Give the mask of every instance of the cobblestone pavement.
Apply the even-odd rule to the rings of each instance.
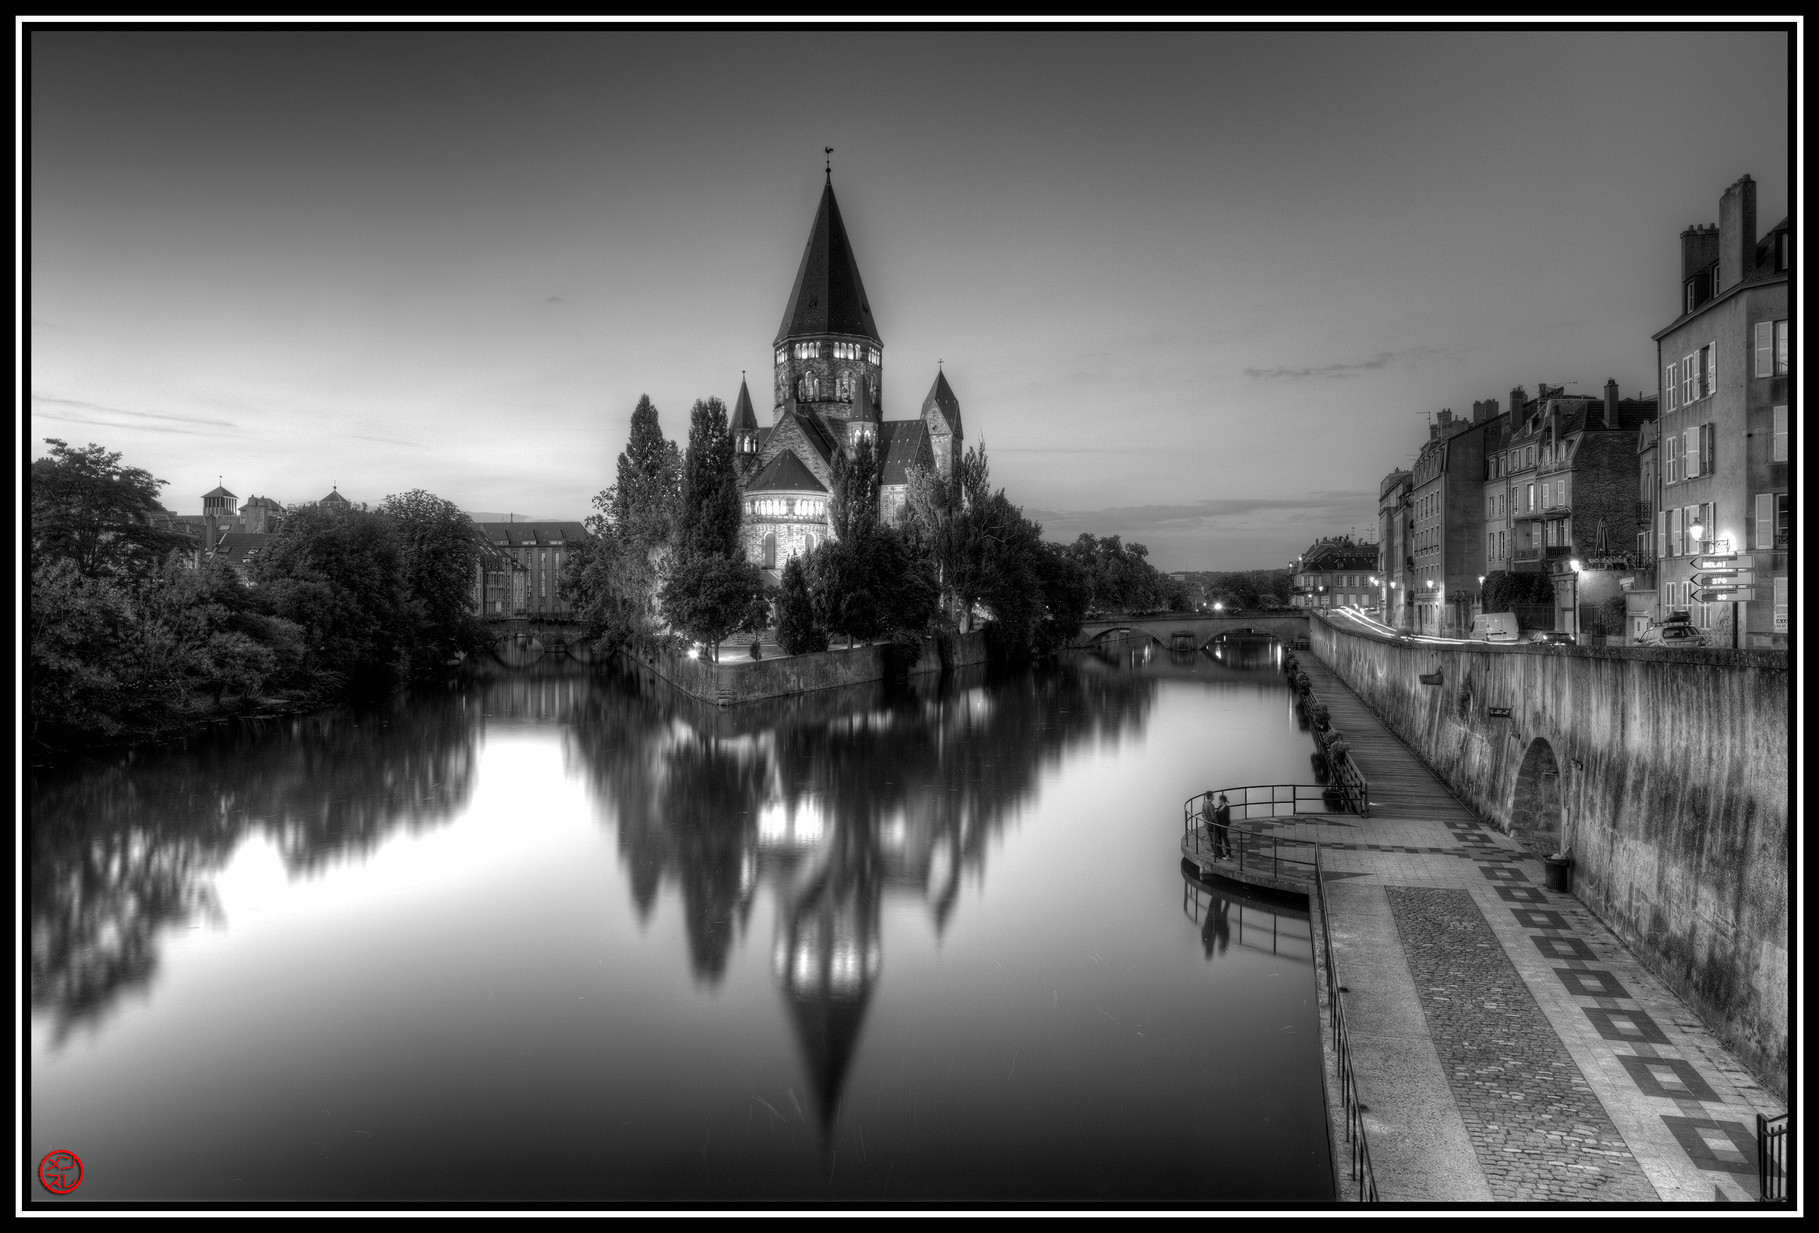
[[[1389,887],[1388,898],[1430,1032],[1493,1197],[1499,1201],[1592,1201],[1651,1202],[1658,1197],[1576,1064],[1550,1026],[1468,891],[1425,887]]]

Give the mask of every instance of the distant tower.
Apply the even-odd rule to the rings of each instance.
[[[234,521],[237,497],[222,485],[203,495],[205,539],[204,553],[212,551],[224,530]]]
[[[960,405],[943,372],[938,369],[938,374],[922,406],[921,415],[927,426],[937,471],[944,479],[950,475],[963,450],[963,434]]]
[[[235,494],[219,486],[203,496],[203,512],[205,517],[214,517],[222,519],[230,519],[234,516],[237,498]]]
[[[875,438],[882,415],[882,344],[832,189],[830,172],[775,342],[773,423],[792,410],[817,418],[837,442],[850,448],[860,434]]]

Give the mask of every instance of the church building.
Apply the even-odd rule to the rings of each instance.
[[[774,345],[773,402],[769,426],[760,427],[746,382],[742,381],[731,422],[743,498],[743,546],[751,562],[772,571],[830,537],[828,513],[836,451],[854,452],[862,441],[870,441],[880,461],[880,518],[892,522],[902,517],[911,469],[919,465],[947,476],[963,452],[960,404],[940,371],[914,418],[885,420],[882,393],[883,345],[832,188],[830,171]]]

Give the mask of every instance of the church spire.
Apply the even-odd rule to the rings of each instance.
[[[864,337],[882,344],[831,185],[831,162],[826,183],[776,340],[780,346],[786,338],[830,334]]]
[[[737,455],[756,454],[759,428],[753,408],[744,371],[736,400],[730,428]]]

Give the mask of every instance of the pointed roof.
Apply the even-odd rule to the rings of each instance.
[[[204,500],[224,497],[231,498],[235,498],[236,494],[226,490],[224,486],[217,486],[217,488],[202,495]]]
[[[731,432],[736,437],[742,434],[758,432],[758,425],[749,394],[747,383],[743,377],[737,398],[731,425]]]
[[[745,488],[746,493],[765,491],[824,493],[829,491],[810,471],[794,452],[786,449],[775,456],[753,479]]]
[[[938,374],[922,406],[921,414],[926,417],[931,409],[938,409],[947,421],[956,436],[962,436],[960,405],[949,384],[946,382],[944,372],[938,370]]]
[[[882,344],[831,186],[831,177],[824,191],[775,342],[794,336],[838,333],[865,337]]]
[[[879,424],[878,453],[881,460],[880,483],[884,486],[907,484],[909,469],[919,462],[932,461],[932,453],[928,448],[928,433],[926,421],[920,419],[909,421],[885,421]]]

